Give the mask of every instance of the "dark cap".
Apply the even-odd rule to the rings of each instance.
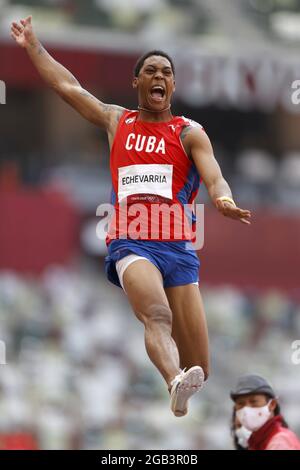
[[[237,384],[234,390],[231,391],[230,395],[233,401],[239,396],[249,394],[266,394],[272,398],[276,398],[275,392],[272,387],[267,380],[258,375],[250,374],[239,377]]]

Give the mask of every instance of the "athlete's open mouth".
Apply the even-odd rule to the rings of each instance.
[[[150,94],[153,100],[158,101],[162,101],[165,95],[165,90],[162,86],[156,85],[152,87],[150,91]]]

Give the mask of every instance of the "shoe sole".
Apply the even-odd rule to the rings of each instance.
[[[184,377],[177,387],[172,397],[171,408],[173,412],[176,417],[181,417],[186,415],[188,410],[187,405],[188,400],[203,387],[204,379],[204,374],[203,369],[199,366],[194,366],[187,371]]]

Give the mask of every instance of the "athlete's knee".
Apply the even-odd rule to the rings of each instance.
[[[162,304],[155,304],[153,303],[146,307],[144,311],[142,316],[144,325],[148,327],[159,324],[169,328],[170,330],[172,327],[172,313],[171,309],[167,306]]]

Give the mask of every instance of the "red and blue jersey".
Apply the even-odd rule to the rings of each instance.
[[[121,117],[117,129],[111,151],[110,164],[112,179],[112,189],[111,202],[114,207],[115,211],[108,230],[107,243],[116,238],[130,238],[144,240],[169,241],[178,240],[191,240],[191,228],[195,222],[191,206],[197,194],[201,179],[192,160],[188,157],[181,142],[180,135],[184,127],[189,126],[198,127],[202,132],[202,125],[184,117],[175,116],[170,121],[157,123],[138,120],[139,111],[126,110]]]

